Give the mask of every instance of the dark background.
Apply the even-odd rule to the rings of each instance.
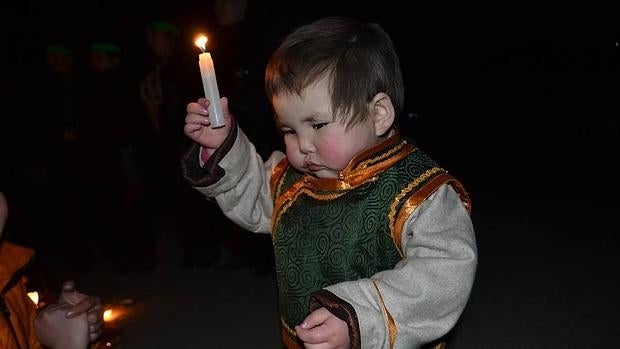
[[[520,1],[441,3],[402,3],[398,1],[250,1],[246,32],[251,34],[251,72],[256,81],[262,81],[262,70],[269,54],[285,34],[295,26],[326,15],[353,15],[369,21],[378,21],[392,35],[400,55],[406,86],[406,102],[405,129],[443,160],[475,162],[476,166],[491,163],[495,166],[512,167],[527,159],[543,166],[556,166],[571,159],[569,148],[581,147],[583,130],[596,114],[616,119],[620,54],[620,17],[615,2]],[[4,12],[5,57],[9,58],[4,70],[9,105],[2,117],[4,130],[14,129],[2,135],[13,142],[27,141],[27,134],[22,135],[24,123],[16,122],[17,118],[29,119],[28,115],[45,113],[45,106],[37,105],[37,79],[43,68],[43,54],[46,43],[67,42],[76,47],[78,59],[83,56],[90,41],[110,38],[122,44],[127,63],[138,68],[144,44],[143,25],[153,18],[167,19],[179,24],[186,35],[186,55],[193,58],[197,53],[192,41],[196,32],[213,29],[213,13],[210,1],[159,1],[129,6],[125,1],[108,1],[27,3],[9,6]],[[255,94],[262,96],[261,84],[257,82]],[[212,52],[216,61],[218,53]]]
[[[474,2],[336,1],[251,1],[245,33],[250,54],[245,57],[258,101],[262,95],[262,70],[270,53],[291,28],[326,15],[352,15],[381,24],[392,36],[401,59],[406,89],[406,111],[402,118],[402,130],[464,183],[473,199],[472,217],[476,228],[480,258],[477,278],[468,307],[450,337],[449,348],[614,348],[620,344],[615,321],[618,306],[617,199],[618,127],[620,88],[620,6],[617,2],[517,1]],[[13,5],[3,11],[3,54],[8,60],[3,69],[6,101],[0,119],[0,181],[9,184],[17,157],[36,156],[31,147],[39,141],[32,135],[45,111],[37,79],[42,71],[45,44],[59,40],[72,42],[83,57],[91,39],[111,37],[122,41],[129,64],[140,70],[144,24],[155,17],[179,23],[187,36],[185,49],[189,64],[195,64],[196,97],[201,93],[193,34],[213,29],[211,2],[179,0],[132,4],[115,0],[84,2],[74,5],[64,2]],[[256,103],[256,117],[272,122],[265,101]],[[192,325],[202,322],[202,314],[195,314],[196,322],[185,321],[185,312],[178,323]],[[137,331],[132,335],[150,337],[155,332],[149,323],[142,334]],[[226,310],[221,311],[235,321],[244,316]],[[94,284],[95,289],[105,294],[109,284]],[[223,282],[233,278],[230,273],[221,273]],[[217,71],[218,51],[212,51]],[[226,297],[226,291],[212,297]]]

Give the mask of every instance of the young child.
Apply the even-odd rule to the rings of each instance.
[[[271,234],[274,247],[283,343],[289,348],[418,348],[438,340],[454,326],[466,305],[475,276],[477,254],[474,231],[469,215],[470,203],[467,193],[459,182],[408,140],[400,135],[395,123],[403,105],[404,93],[399,61],[390,38],[377,24],[367,24],[346,18],[325,18],[299,28],[287,36],[271,57],[266,70],[266,91],[275,112],[275,121],[284,138],[287,153],[276,152],[264,163],[228,111],[228,99],[221,99],[226,116],[226,127],[211,129],[205,98],[188,105],[184,133],[197,144],[184,157],[185,175],[188,181],[206,196],[214,198],[227,216],[249,231]]]

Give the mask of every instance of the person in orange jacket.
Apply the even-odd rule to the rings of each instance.
[[[85,295],[77,291],[72,281],[65,282],[57,303],[45,307],[39,311],[27,295],[23,273],[34,257],[34,251],[24,247],[5,241],[0,241],[0,349],[40,349],[44,348],[59,349],[84,349],[97,340],[103,332],[103,318],[101,302],[98,298]],[[8,216],[8,206],[5,195],[0,191],[0,239]]]

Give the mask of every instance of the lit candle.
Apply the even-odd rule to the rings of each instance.
[[[112,321],[115,317],[115,315],[112,309],[106,309],[103,314],[103,318],[104,322],[108,322]]]
[[[27,294],[28,296],[36,306],[38,306],[39,300],[39,295],[37,291],[32,291],[34,292],[28,292]]]
[[[202,52],[199,56],[199,64],[203,87],[205,96],[210,102],[208,109],[211,124],[211,128],[217,128],[225,126],[224,117],[221,105],[220,98],[213,61],[209,52],[206,52],[206,48],[207,36],[200,36],[195,42]]]

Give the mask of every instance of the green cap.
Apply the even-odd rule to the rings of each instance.
[[[56,53],[68,56],[73,56],[74,54],[74,50],[64,46],[61,45],[53,44],[51,45],[47,45],[46,50],[49,53]]]
[[[121,47],[118,45],[113,43],[107,42],[95,42],[90,45],[90,49],[92,52],[96,52],[107,53],[117,54],[121,53]]]
[[[150,26],[155,29],[165,32],[173,34],[179,34],[179,28],[173,24],[167,21],[155,20],[150,23]]]

